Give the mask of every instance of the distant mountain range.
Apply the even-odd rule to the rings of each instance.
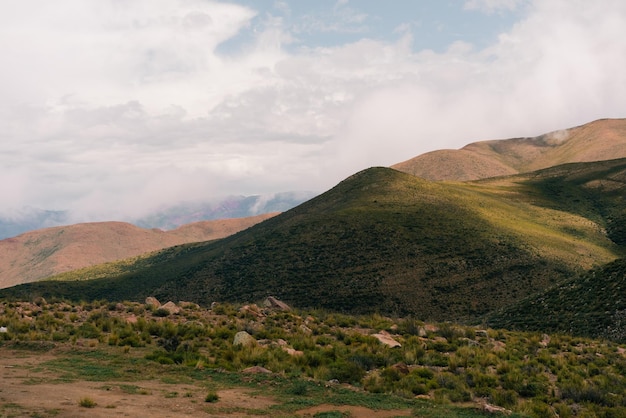
[[[196,222],[166,232],[158,229],[145,229],[127,223],[117,222],[84,223],[67,226],[53,227],[28,232],[12,238],[0,240],[0,288],[34,281],[61,273],[99,264],[138,256],[150,252],[185,243],[215,240],[225,237],[278,214],[272,213],[252,217]]]
[[[200,202],[190,202],[174,204],[138,219],[128,220],[131,224],[144,228],[157,228],[165,230],[171,230],[190,223],[208,220],[214,220],[230,218],[242,218],[266,213],[283,212],[315,196],[314,192],[301,191],[249,196],[231,196],[210,201]],[[71,224],[72,214],[68,211],[55,211],[32,208],[25,208],[10,216],[0,216],[0,239],[13,237],[26,232],[44,228]]]
[[[513,328],[562,330],[580,334],[626,340],[626,311],[622,290],[626,280],[626,136],[626,120],[602,120],[561,132],[530,138],[479,142],[458,150],[429,153],[393,167],[404,170],[376,167],[356,173],[326,192],[276,216],[220,240],[179,245],[137,258],[67,273],[51,280],[0,289],[0,297],[26,298],[36,296],[75,299],[142,300],[149,295],[165,300],[188,300],[207,305],[215,301],[251,302],[272,294],[295,306],[356,313],[375,312],[394,315],[411,315],[422,320],[476,322]],[[454,181],[432,181],[441,177]]]

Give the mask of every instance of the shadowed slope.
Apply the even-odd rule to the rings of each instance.
[[[406,161],[396,164],[392,168],[423,178],[433,180],[456,180],[463,181],[528,172],[572,162],[592,162],[626,157],[626,119],[603,119],[573,128],[554,132],[532,138],[517,138],[513,139],[484,141],[472,143],[458,150],[439,150],[423,154]]]
[[[327,192],[289,211],[214,243],[201,243],[170,248],[144,260],[128,273],[112,278],[76,283],[37,283],[4,290],[0,295],[50,295],[78,299],[141,300],[150,294],[164,299],[189,300],[205,304],[215,301],[254,301],[271,294],[299,307],[318,307],[355,312],[380,312],[416,315],[420,318],[439,320],[474,319],[595,266],[615,259],[623,252],[604,233],[608,214],[617,214],[613,207],[625,190],[618,181],[610,194],[601,187],[611,175],[619,177],[626,169],[626,159],[608,162],[572,165],[524,176],[517,176],[467,184],[429,182],[388,168],[372,168],[355,174]],[[557,186],[565,193],[552,194]]]

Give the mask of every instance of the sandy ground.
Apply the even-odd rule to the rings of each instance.
[[[269,397],[255,396],[248,389],[236,388],[217,391],[220,400],[214,403],[205,403],[206,390],[201,387],[192,385],[174,385],[150,380],[127,383],[118,381],[110,382],[82,381],[51,383],[60,377],[37,366],[42,363],[55,359],[54,353],[42,353],[0,348],[0,418],[19,417],[95,417],[152,417],[156,418],[183,417],[222,417],[233,418],[259,416],[255,411],[263,410],[278,403]],[[411,410],[375,411],[362,407],[326,405],[320,405],[301,410],[290,416],[312,417],[318,412],[339,411],[348,413],[350,417],[359,418],[363,417],[382,418],[410,416]],[[97,404],[92,408],[81,407],[78,401],[87,397]],[[126,385],[131,385],[136,389],[130,393]]]

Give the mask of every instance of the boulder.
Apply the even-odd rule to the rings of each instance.
[[[275,298],[275,297],[270,296],[265,299],[264,304],[266,307],[272,309],[282,311],[290,311],[291,309],[287,304]]]
[[[167,302],[159,307],[167,310],[171,313],[169,314],[176,314],[180,313],[181,309],[181,308],[177,306],[174,302],[170,301]]]
[[[233,340],[233,346],[239,346],[237,345],[246,346],[251,346],[256,345],[256,339],[250,335],[250,334],[245,331],[241,331],[237,333],[236,333]]]
[[[155,307],[153,308],[157,308],[161,307],[161,304],[156,298],[152,297],[147,297],[145,301],[145,304],[151,306]]]
[[[383,330],[376,334],[371,335],[378,339],[381,343],[386,345],[392,348],[397,347],[401,347],[401,344],[397,341],[387,332]]]

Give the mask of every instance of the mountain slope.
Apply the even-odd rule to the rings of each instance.
[[[626,119],[602,119],[578,127],[550,133],[532,138],[521,138],[475,142],[468,145],[459,150],[439,150],[423,154],[392,166],[397,170],[430,180],[456,180],[463,181],[528,172],[572,162],[592,162],[626,157]]]
[[[563,332],[592,337],[600,337],[622,342],[626,342],[626,298],[624,292],[626,288],[626,259],[620,259],[592,271],[582,277],[569,280],[538,294],[489,315],[486,321],[492,327],[512,329],[529,330],[554,333]]]
[[[215,243],[201,243],[170,248],[144,260],[132,272],[112,278],[75,283],[36,283],[3,290],[0,296],[54,296],[78,299],[142,299],[150,295],[165,299],[188,300],[209,304],[214,301],[255,301],[271,293],[296,306],[317,307],[355,312],[378,312],[415,315],[422,319],[443,320],[471,320],[574,276],[590,268],[607,263],[623,255],[623,249],[607,237],[605,230],[609,217],[619,215],[625,188],[619,180],[626,172],[626,159],[598,163],[573,164],[531,174],[469,183],[434,183],[387,168],[374,168],[355,174],[327,192],[289,211]]]
[[[8,238],[0,241],[0,288],[30,282],[64,272],[94,265],[127,258],[184,243],[219,239],[249,227],[276,214],[267,214],[248,218],[207,221],[186,225],[174,230],[165,232],[157,229],[143,229],[127,223],[115,222],[86,223],[60,227],[55,227],[29,232],[13,238]]]

